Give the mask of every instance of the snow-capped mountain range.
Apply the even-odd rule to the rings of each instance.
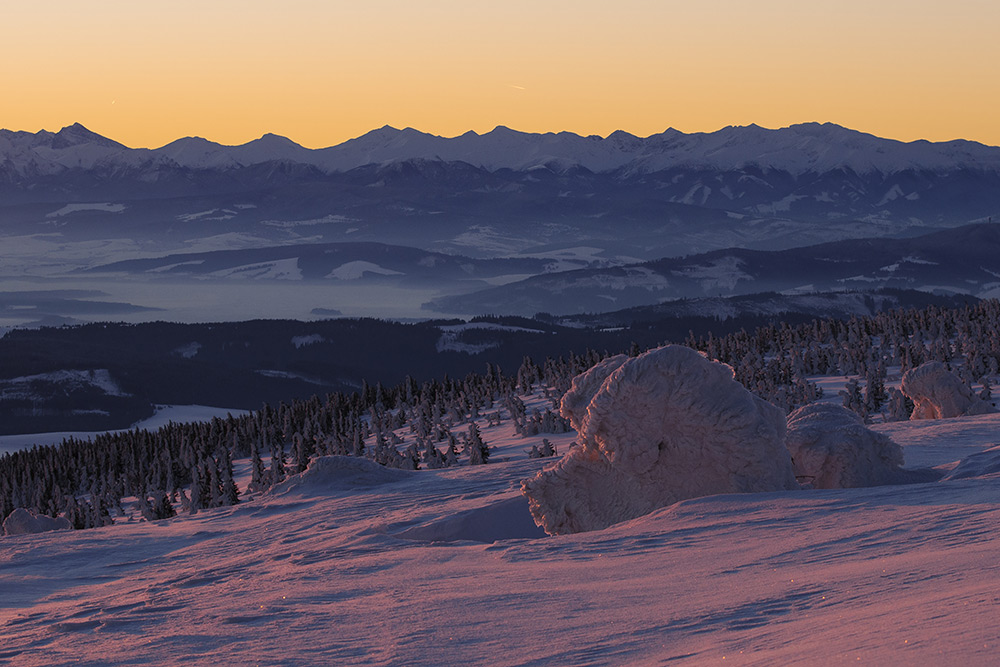
[[[240,146],[225,146],[197,138],[183,138],[157,149],[132,149],[74,124],[55,133],[0,132],[0,233],[22,235],[57,232],[67,239],[124,238],[152,240],[162,253],[188,250],[192,238],[238,234],[254,237],[253,246],[297,243],[370,241],[480,257],[562,253],[580,247],[604,262],[619,263],[735,247],[777,249],[848,238],[902,235],[1000,217],[1000,149],[964,140],[944,143],[889,141],[831,124],[807,123],[777,130],[733,126],[711,133],[686,134],[673,130],[641,139],[620,131],[605,138],[568,133],[528,134],[501,127],[482,135],[471,132],[451,138],[385,127],[334,147],[312,150],[272,134]]]
[[[416,305],[430,300],[445,313],[568,311],[574,301],[542,285],[575,278],[563,276],[521,284],[522,278],[574,269],[601,269],[581,309],[598,312],[686,297],[726,295],[815,284],[815,288],[958,286],[953,282],[905,282],[898,278],[913,266],[904,262],[893,275],[870,273],[910,256],[897,253],[866,271],[876,282],[861,284],[850,274],[794,281],[743,280],[734,291],[721,283],[749,270],[731,249],[779,251],[848,239],[906,238],[1000,218],[1000,148],[968,142],[895,142],[830,124],[808,123],[775,130],[752,126],[689,135],[673,130],[641,139],[620,131],[605,138],[568,133],[530,134],[503,128],[450,138],[384,127],[334,147],[312,150],[272,134],[240,146],[225,146],[198,138],[183,138],[157,149],[132,149],[75,124],[56,132],[0,132],[0,278],[80,279],[78,271],[111,265],[151,283],[197,278],[201,287],[236,278],[273,282],[379,282],[379,286],[413,287],[415,275],[438,292],[405,297]],[[643,262],[726,251],[719,263],[664,277]],[[369,312],[328,297],[304,310],[333,309],[357,315],[417,317],[423,312]],[[111,300],[162,308],[162,303],[121,293],[120,283],[89,285]],[[969,291],[981,296],[993,275],[968,275]],[[496,258],[513,260],[506,265],[474,267],[475,263]],[[408,250],[377,254],[374,243]],[[467,299],[459,293],[494,286]],[[536,287],[540,290],[525,300],[518,292]],[[667,281],[668,289],[647,283]]]
[[[520,132],[501,126],[483,135],[471,131],[449,139],[408,128],[401,130],[386,126],[332,147],[311,150],[273,133],[242,145],[227,146],[196,137],[182,138],[156,149],[132,149],[75,124],[55,133],[44,131],[34,133],[0,130],[0,159],[6,172],[24,175],[60,173],[72,169],[166,165],[194,169],[231,169],[276,161],[308,165],[327,173],[348,171],[361,166],[411,160],[462,162],[493,172],[503,169],[519,171],[542,167],[564,170],[579,167],[595,172],[648,173],[678,168],[726,170],[752,167],[786,172],[795,176],[841,169],[864,175],[876,172],[886,175],[903,171],[1000,170],[1000,148],[964,140],[936,143],[922,140],[907,143],[878,137],[828,123],[805,123],[775,130],[752,125],[727,127],[715,132],[686,134],[673,129],[643,138],[619,130],[605,138],[565,132],[538,134]]]

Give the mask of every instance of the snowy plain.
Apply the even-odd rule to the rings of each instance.
[[[323,459],[307,472],[236,506],[156,522],[126,521],[102,529],[0,537],[0,665],[248,664],[484,665],[835,664],[858,661],[881,664],[995,664],[1000,643],[1000,559],[1000,478],[997,452],[982,453],[971,477],[905,486],[713,496],[682,502],[600,531],[545,537],[530,518],[519,484],[554,459],[529,459],[526,451],[546,436],[564,455],[576,433],[516,437],[508,421],[492,427],[481,422],[483,438],[493,449],[489,465],[409,472],[384,469],[358,459]],[[953,468],[958,460],[996,446],[1000,414],[955,419],[875,425],[902,445],[908,466]]]
[[[243,409],[193,405],[157,405],[154,414],[148,418],[133,424],[131,428],[154,431],[170,422],[179,423],[210,421],[213,417],[224,418],[229,414],[235,417],[248,413]],[[7,452],[12,452],[38,445],[57,445],[67,438],[85,440],[99,434],[94,432],[50,432],[28,434],[0,435],[0,456]]]

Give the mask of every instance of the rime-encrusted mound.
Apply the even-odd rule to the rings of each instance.
[[[883,434],[868,429],[857,414],[841,406],[825,404],[810,404],[797,409],[787,417],[786,445],[791,455],[796,476],[818,489],[850,488],[899,482],[903,456],[901,447]]]
[[[629,359],[628,355],[621,354],[606,359],[574,378],[570,388],[561,400],[560,411],[562,416],[570,421],[571,426],[575,431],[580,429],[589,404],[602,385],[609,376]]]
[[[607,377],[588,405],[582,421],[578,444],[556,465],[521,483],[535,521],[551,535],[600,529],[687,498],[720,493],[773,491],[798,488],[787,449],[783,445],[786,418],[781,410],[751,394],[733,379],[732,368],[709,360],[685,346],[665,346],[626,361]]]
[[[412,478],[413,472],[399,469],[388,468],[366,458],[350,456],[321,456],[313,459],[305,471],[292,476],[269,490],[272,495],[284,495],[289,493],[305,495],[321,495],[370,488],[401,481]]]
[[[9,535],[31,534],[57,530],[66,530],[73,529],[70,521],[62,516],[54,518],[44,515],[37,515],[33,512],[24,508],[17,508],[11,512],[3,522],[2,533]]]
[[[914,420],[921,419],[937,419],[996,412],[992,406],[975,395],[967,385],[941,362],[931,361],[905,372],[901,386],[903,393],[913,401],[915,406],[910,418]]]

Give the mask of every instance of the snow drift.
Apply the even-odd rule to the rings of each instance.
[[[322,456],[311,460],[306,470],[290,477],[272,488],[269,492],[274,495],[298,494],[303,495],[325,495],[371,488],[410,479],[414,473],[410,471],[388,468],[366,458],[350,456]]]
[[[887,436],[868,429],[857,414],[841,406],[826,404],[810,404],[793,411],[787,419],[786,444],[792,458],[796,477],[818,489],[848,488],[870,486],[892,483],[899,480],[903,461],[902,448]]]
[[[935,419],[991,413],[995,411],[992,406],[975,395],[970,388],[956,375],[947,369],[946,364],[932,360],[906,372],[902,378],[901,391],[913,401],[915,406],[910,418],[915,420],[920,419]]]
[[[1,534],[11,535],[32,534],[58,530],[68,530],[72,528],[70,521],[63,517],[54,518],[44,515],[38,515],[26,508],[18,508],[12,511],[3,522]]]
[[[396,537],[414,541],[443,542],[468,541],[487,543],[510,539],[528,539],[544,537],[545,533],[534,523],[522,496],[518,495],[495,502],[486,506],[449,515],[423,525],[413,527],[396,534]]]
[[[953,480],[983,477],[1000,473],[1000,445],[979,452],[965,457],[943,478],[946,480]]]
[[[598,529],[639,516],[682,499],[713,494],[797,489],[790,456],[784,445],[785,419],[783,411],[751,394],[734,379],[731,367],[711,361],[687,347],[672,345],[656,349],[624,362],[606,377],[582,416],[579,441],[558,464],[521,483],[535,521],[552,535]],[[574,385],[582,397],[593,378],[582,378]],[[570,414],[580,417],[571,400]]]

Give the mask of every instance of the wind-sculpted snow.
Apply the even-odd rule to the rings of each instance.
[[[469,541],[491,543],[501,540],[538,538],[546,535],[534,522],[523,497],[517,496],[495,502],[484,507],[464,511],[435,520],[423,525],[413,527],[396,534],[397,537],[415,541],[442,542]]]
[[[987,414],[995,411],[991,405],[981,399],[972,392],[971,388],[941,362],[930,361],[906,372],[902,377],[901,391],[914,402],[915,406],[910,419],[937,419],[971,415]]]
[[[947,480],[968,479],[1000,474],[1000,444],[987,450],[970,455],[962,459],[943,479]]]
[[[784,446],[785,420],[783,411],[751,394],[733,379],[732,368],[709,360],[687,347],[668,345],[628,360],[608,376],[591,400],[581,423],[579,443],[556,465],[523,482],[523,489],[536,522],[551,534],[597,530],[684,499],[713,494],[797,489],[791,460]]]
[[[324,456],[313,459],[306,470],[289,478],[272,489],[270,493],[276,495],[296,494],[309,496],[314,495],[323,495],[376,487],[409,479],[414,474],[410,471],[388,468],[366,458],[347,456]]]
[[[887,436],[868,429],[858,415],[842,406],[816,403],[799,408],[790,414],[787,421],[786,445],[792,457],[796,477],[818,489],[848,488],[881,485],[899,480],[903,458],[902,448]]]
[[[72,528],[69,520],[63,517],[54,518],[44,515],[37,515],[33,512],[24,508],[17,508],[3,521],[1,534],[11,535],[32,534],[58,530],[68,530]]]
[[[570,421],[572,427],[576,430],[580,429],[588,407],[591,401],[608,377],[629,359],[628,355],[620,354],[604,360],[574,378],[570,388],[561,400],[560,411],[562,416]]]

